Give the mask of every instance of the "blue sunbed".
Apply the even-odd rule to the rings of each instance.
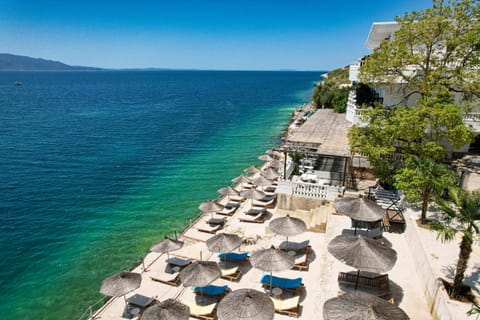
[[[275,276],[271,276],[268,274],[264,274],[261,279],[260,281],[263,285],[270,286],[270,284],[274,287],[278,287],[282,289],[294,289],[298,288],[303,285],[302,284],[302,279],[301,277],[293,279],[277,277]]]
[[[231,253],[219,253],[218,256],[220,259],[221,260],[236,261],[238,262],[243,261],[247,259],[249,255],[249,252],[247,251],[240,253],[229,252]]]
[[[198,293],[206,295],[215,296],[224,294],[228,288],[228,286],[227,285],[223,286],[207,285],[209,286],[199,287],[192,287],[193,291],[196,293]]]

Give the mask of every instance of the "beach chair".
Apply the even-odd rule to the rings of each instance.
[[[240,203],[245,201],[245,198],[240,196],[230,196],[229,199],[231,201]]]
[[[246,252],[238,253],[233,252],[227,253],[219,253],[218,256],[221,261],[243,262],[244,262],[248,261],[249,257],[249,251],[244,251]]]
[[[300,294],[300,293],[304,287],[301,277],[292,279],[273,276],[271,276],[268,274],[264,274],[260,280],[264,288],[270,288],[270,284],[273,287],[277,287],[283,290],[290,291],[296,294]]]
[[[298,242],[284,241],[279,245],[279,249],[285,251],[294,251],[298,254],[301,253],[307,253],[311,250],[311,246],[309,244],[309,240],[304,240],[306,241]]]
[[[253,202],[253,206],[268,208],[273,208],[275,207],[276,197],[274,197],[269,200],[266,201],[262,200],[254,200]]]
[[[260,213],[264,213],[266,212],[266,208],[263,207],[253,206],[246,212],[244,213],[247,215],[255,216],[259,214]]]
[[[199,227],[197,227],[197,230],[203,232],[214,234],[220,229],[222,228],[222,225],[218,224],[212,225],[205,223],[205,224]]]
[[[241,271],[239,270],[239,266],[228,266],[222,265],[220,262],[219,266],[221,271],[221,278],[226,279],[230,281],[236,281],[240,278],[241,274]]]
[[[182,301],[183,304],[187,305],[190,309],[190,316],[193,317],[205,320],[214,320],[215,318],[215,312],[217,304],[217,302],[211,304],[205,305],[200,305],[195,302],[189,301]]]
[[[294,296],[294,297],[283,299],[276,298],[274,297],[270,297],[274,304],[274,308],[277,313],[281,314],[285,314],[289,316],[299,317],[300,313],[299,296]]]
[[[238,206],[236,207],[229,207],[225,206],[221,211],[217,211],[214,213],[221,215],[227,216],[231,216],[235,213],[238,208]]]
[[[254,223],[264,223],[265,219],[264,216],[264,212],[259,212],[259,213],[253,216],[245,215],[239,217],[239,221],[243,222]]]
[[[210,217],[206,222],[211,225],[224,225],[226,221],[226,217]]]
[[[194,293],[199,294],[203,296],[207,296],[214,297],[220,299],[224,296],[229,292],[229,289],[227,285],[223,286],[207,285],[209,286],[199,287],[192,287]]]
[[[174,256],[166,260],[167,265],[168,263],[168,268],[178,267],[183,268],[192,263],[192,259],[190,258],[182,258]]]
[[[179,272],[170,273],[163,271],[152,271],[149,276],[151,280],[159,282],[173,286],[178,286],[180,282],[179,273]]]
[[[303,253],[295,256],[295,263],[293,267],[294,270],[304,271],[308,271],[309,267],[309,262],[307,254]]]
[[[353,286],[357,285],[359,289],[360,288],[364,288],[384,292],[390,292],[389,281],[388,274],[378,275],[380,274],[359,274],[357,283],[357,272],[350,272],[348,273],[340,272],[338,276],[338,283],[342,285],[349,286]]]

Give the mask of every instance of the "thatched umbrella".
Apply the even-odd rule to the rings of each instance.
[[[263,161],[270,161],[274,160],[274,158],[267,154],[259,156],[259,159]]]
[[[160,253],[167,253],[167,259],[169,259],[169,252],[174,251],[181,249],[184,243],[185,242],[176,239],[172,239],[165,236],[165,239],[160,242],[153,245],[150,249],[150,251]]]
[[[373,239],[361,236],[345,236],[341,235],[334,238],[328,245],[327,249],[333,256],[342,262],[354,268],[358,269],[355,290],[358,285],[358,280],[361,270],[376,273],[383,273],[389,271],[395,264],[397,257],[396,251],[390,248],[385,246]]]
[[[251,264],[256,268],[266,272],[270,272],[270,290],[272,286],[272,277],[273,271],[280,271],[290,269],[294,266],[295,262],[295,258],[282,250],[276,249],[272,245],[270,248],[266,249],[259,250],[252,253],[250,260]]]
[[[232,292],[227,295],[218,303],[217,312],[217,316],[219,320],[231,320],[235,319],[244,320],[272,320],[274,317],[274,305],[269,296],[259,291],[251,289],[240,289]]]
[[[180,271],[180,279],[184,286],[197,286],[201,287],[206,286],[221,276],[221,271],[217,263],[212,261],[195,261]]]
[[[204,202],[199,205],[199,209],[204,212],[212,212],[221,211],[223,208],[223,206],[212,200],[206,202]]]
[[[341,213],[350,217],[354,220],[355,228],[355,235],[356,233],[357,225],[357,221],[370,222],[374,222],[382,220],[386,213],[386,211],[375,202],[371,200],[362,198],[340,198],[335,201],[334,206],[337,213]]]
[[[280,174],[275,168],[269,167],[268,168],[262,171],[261,174],[263,176],[268,179],[270,179],[272,180],[277,178],[280,177]]]
[[[260,187],[268,186],[272,185],[273,182],[269,179],[265,178],[265,177],[261,175],[256,178],[252,180],[252,183],[257,186],[262,186]]]
[[[307,229],[305,222],[299,218],[291,217],[287,214],[286,216],[274,219],[269,224],[269,228],[276,234],[283,235],[287,237],[286,241],[288,247],[288,236],[298,235],[306,231]]]
[[[272,160],[268,162],[269,167],[278,168],[282,168],[283,166],[283,162],[279,160],[275,159]]]
[[[118,297],[123,296],[139,287],[142,279],[141,274],[132,272],[123,271],[118,273],[103,280],[102,285],[99,292],[107,296],[111,296]]]
[[[323,318],[326,320],[347,320],[352,319],[375,320],[383,319],[394,320],[408,320],[409,318],[405,312],[397,306],[388,302],[385,300],[367,293],[359,291],[353,291],[337,297],[329,299],[324,303],[323,312]]]
[[[216,191],[225,196],[227,196],[227,198],[228,200],[230,196],[239,196],[239,192],[230,186],[226,186],[228,187],[221,188]]]
[[[238,235],[234,234],[223,233],[219,233],[208,239],[206,243],[210,251],[215,252],[229,252],[241,246],[242,240]]]
[[[174,299],[168,299],[161,302],[152,305],[145,309],[140,319],[141,320],[188,320],[190,317],[190,311],[189,307],[178,301]]]
[[[241,175],[237,177],[231,180],[231,181],[235,183],[240,184],[240,186],[243,190],[243,184],[245,183],[249,183],[251,182],[249,178],[243,175]]]
[[[258,200],[263,199],[266,195],[264,192],[257,190],[254,188],[250,189],[248,189],[240,192],[240,196],[241,196],[247,199],[251,199],[252,201],[252,207],[253,205],[253,200]]]
[[[249,173],[254,174],[261,171],[261,170],[256,167],[253,165],[251,165],[251,166],[245,169],[244,170],[245,173]]]

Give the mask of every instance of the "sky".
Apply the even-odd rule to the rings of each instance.
[[[84,0],[62,1],[44,0],[0,0],[0,52],[23,55],[60,61],[68,64],[109,68],[146,68],[150,67],[184,69],[253,70],[330,70],[347,65],[369,52],[364,46],[372,22],[389,21],[408,12],[431,7],[431,0],[274,0],[243,0],[196,0],[130,0],[126,1]]]

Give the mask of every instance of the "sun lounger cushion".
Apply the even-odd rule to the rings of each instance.
[[[302,242],[297,242],[285,241],[280,244],[279,247],[281,250],[288,251],[292,250],[295,251],[300,251],[305,249],[308,248],[309,244],[309,240],[306,240]]]
[[[221,260],[238,261],[242,261],[248,258],[249,254],[249,251],[244,251],[246,252],[238,253],[231,252],[229,253],[219,253],[218,256]]]
[[[214,296],[224,294],[228,287],[227,285],[223,286],[207,285],[209,286],[199,287],[192,287],[193,291],[196,293],[200,293],[202,294]]]
[[[198,231],[206,232],[208,233],[212,233],[212,234],[219,230],[222,226],[218,224],[214,225],[210,225],[206,223],[206,224],[202,226],[197,228]]]
[[[280,299],[272,297],[271,298],[272,302],[273,300],[275,310],[278,311],[291,310],[297,308],[299,304],[299,296],[295,296],[293,297],[284,299]]]
[[[217,224],[224,224],[226,220],[225,221],[225,217],[217,218],[213,217],[213,218],[208,219],[207,223],[210,224],[216,225]]]
[[[193,316],[198,317],[212,315],[214,311],[217,304],[216,302],[208,305],[198,305],[197,303],[189,301],[181,301],[190,308],[190,314]]]
[[[178,266],[182,267],[187,265],[191,263],[192,261],[192,259],[190,258],[185,259],[178,257],[170,257],[170,258],[166,260],[167,264],[172,264],[170,265]]]
[[[300,287],[302,284],[302,279],[301,277],[293,279],[277,277],[275,276],[271,276],[267,274],[264,274],[261,279],[260,281],[262,284],[270,286],[270,282],[273,287],[277,287],[287,289],[294,289]]]
[[[178,285],[179,281],[179,274],[178,272],[174,273],[170,273],[162,271],[154,271],[150,273],[150,278],[155,281],[161,282],[167,284],[175,286]]]

